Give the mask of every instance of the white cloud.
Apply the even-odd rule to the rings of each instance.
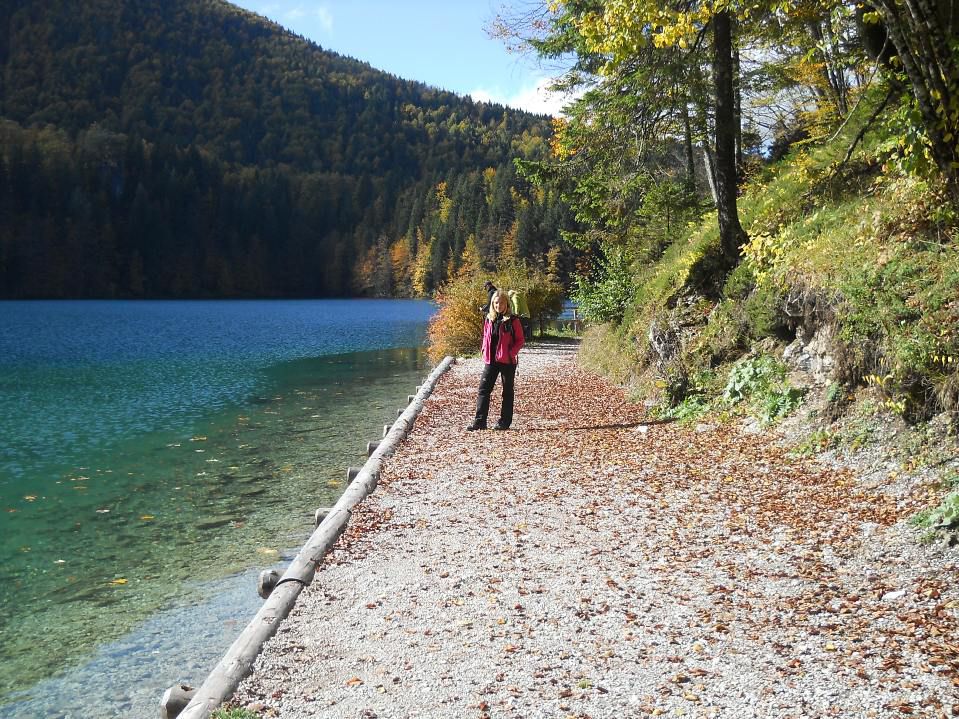
[[[300,21],[318,21],[320,29],[327,35],[332,34],[333,28],[333,15],[329,8],[325,5],[319,5],[315,7],[303,4],[299,4],[290,8],[283,14],[284,22],[288,23],[292,25]]]
[[[540,77],[532,84],[526,86],[511,94],[504,93],[499,90],[488,90],[484,88],[479,88],[471,92],[470,96],[477,101],[497,103],[539,114],[544,114],[552,116],[562,116],[562,107],[574,99],[563,93],[551,92],[548,88],[552,81],[550,77]]]
[[[321,28],[325,33],[332,34],[333,28],[333,16],[329,8],[323,5],[320,6],[315,9],[315,15],[319,20]]]

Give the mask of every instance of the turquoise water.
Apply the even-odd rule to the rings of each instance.
[[[226,647],[258,605],[251,579],[244,599],[222,606],[230,579],[276,565],[310,533],[313,508],[333,503],[341,490],[346,465],[363,462],[365,441],[376,438],[428,370],[421,346],[432,305],[422,301],[335,301],[165,302],[0,302],[0,608],[0,716],[76,716],[51,703],[49,684],[99,661],[117,671],[115,681],[137,685],[111,687],[133,703],[85,716],[124,716],[148,694],[153,707],[165,687],[177,679],[203,679],[176,673],[176,662],[196,674]],[[199,614],[182,607],[208,605],[215,636],[186,657],[181,639],[147,631],[151,639],[137,638],[147,626],[164,626],[163,617],[181,612],[170,630]],[[176,657],[164,657],[164,647],[174,647]],[[104,686],[90,687],[102,699]]]

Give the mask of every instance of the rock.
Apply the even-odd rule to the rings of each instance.
[[[200,530],[207,530],[219,528],[231,524],[236,518],[232,516],[224,516],[222,517],[218,517],[205,521],[196,523],[196,528]]]
[[[896,591],[888,592],[881,597],[882,601],[896,601],[902,598],[906,595],[906,590],[898,590]]]
[[[835,365],[835,361],[831,353],[832,347],[832,330],[826,326],[816,330],[810,337],[801,327],[797,332],[796,339],[786,347],[783,353],[783,359],[792,369],[810,374],[816,384],[825,385],[831,381]]]

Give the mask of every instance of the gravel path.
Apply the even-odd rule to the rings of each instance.
[[[901,520],[915,509],[849,473],[791,457],[767,439],[727,426],[690,428],[654,422],[618,390],[579,368],[571,345],[536,345],[522,352],[513,432],[466,432],[481,368],[478,360],[460,361],[443,377],[409,438],[389,462],[376,493],[359,507],[347,531],[234,698],[265,716],[298,717],[849,717],[959,717],[959,596],[956,552],[920,546]]]

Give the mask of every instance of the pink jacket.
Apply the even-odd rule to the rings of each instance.
[[[522,326],[517,317],[513,316],[511,320],[513,327],[513,334],[501,329],[497,345],[495,361],[502,364],[516,364],[518,360],[518,353],[525,343]],[[490,351],[493,323],[486,317],[484,321],[484,327],[482,345],[482,354],[485,364],[491,364],[492,360]]]

